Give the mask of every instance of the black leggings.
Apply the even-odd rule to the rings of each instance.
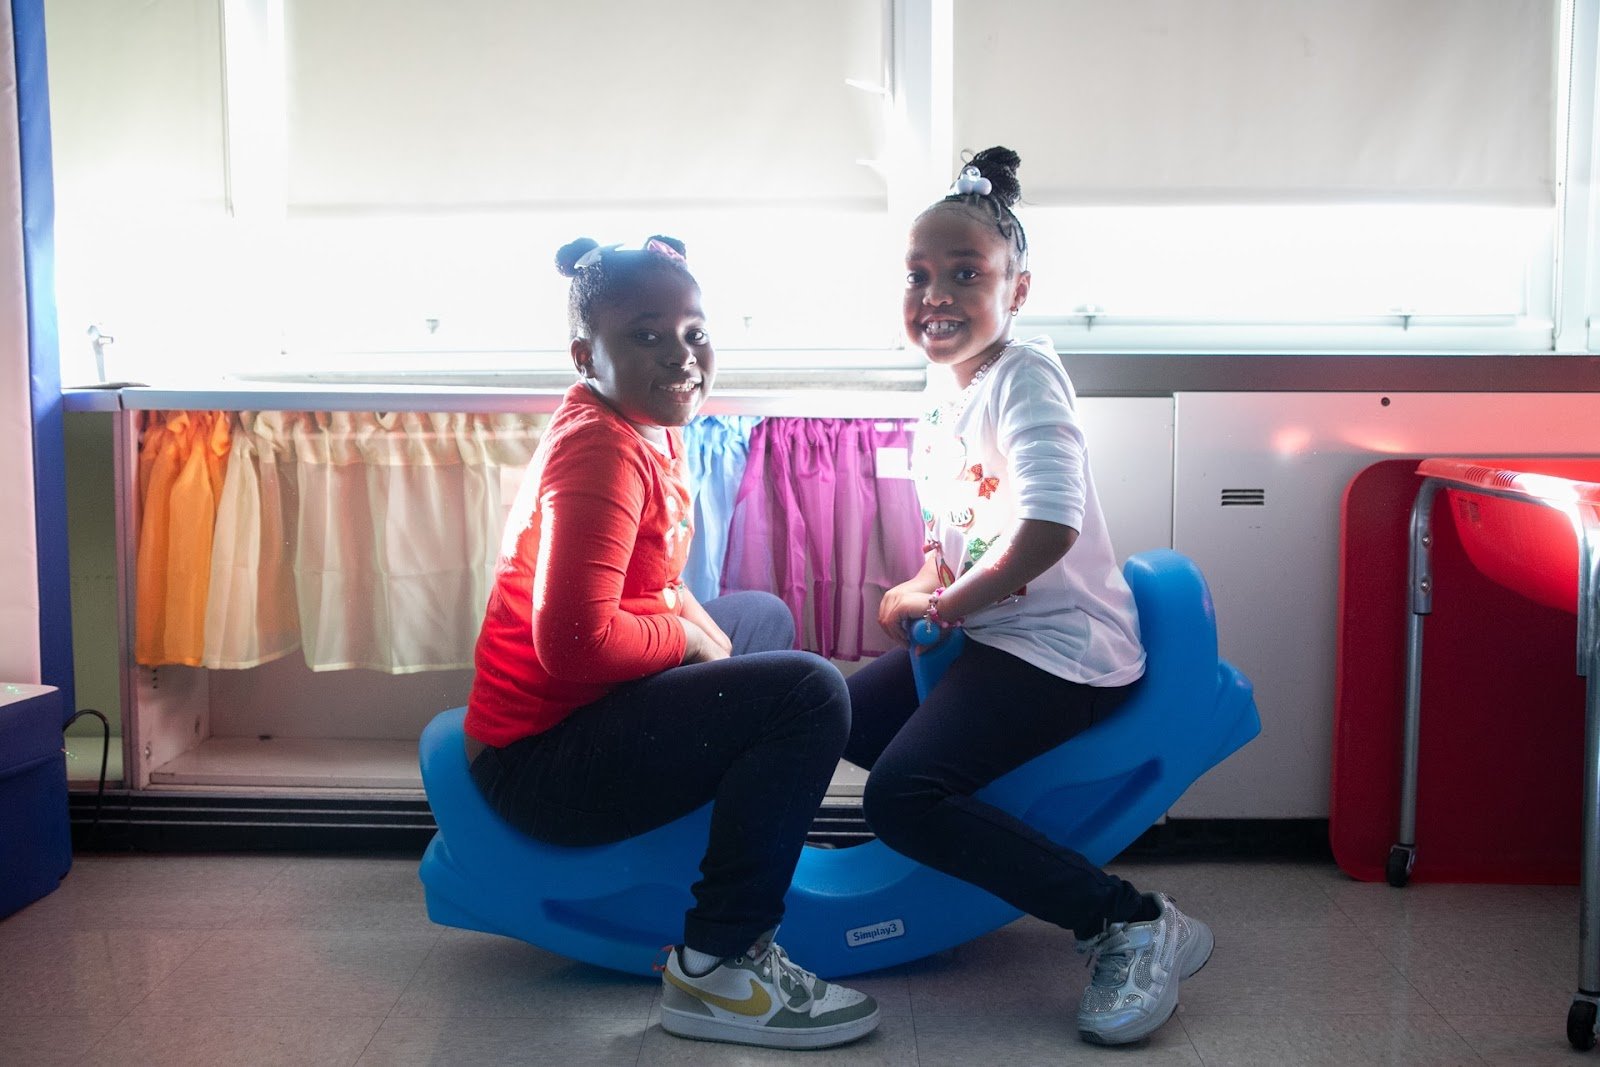
[[[471,774],[492,807],[511,823],[538,840],[572,846],[608,843],[644,833],[714,801],[709,841],[685,924],[685,944],[720,957],[741,954],[783,916],[783,901],[815,814],[835,771],[849,729],[850,711],[844,680],[834,665],[812,653],[793,651],[794,623],[784,603],[770,594],[743,591],[704,605],[733,641],[735,654],[726,660],[676,667],[621,686],[544,733],[478,755]]]
[[[929,866],[983,888],[1025,912],[1071,930],[1082,940],[1100,933],[1107,923],[1128,921],[1140,906],[1140,893],[1131,883],[1102,871],[1077,852],[1053,842],[1017,818],[972,797],[984,785],[1066,741],[1117,709],[1133,687],[1096,688],[1058,678],[1007,653],[970,640],[924,704],[917,701],[908,652],[902,649],[885,654],[848,677],[853,723],[844,758],[871,771],[864,792],[864,815],[877,836],[895,850]]]

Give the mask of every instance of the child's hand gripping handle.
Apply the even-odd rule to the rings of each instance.
[[[917,620],[910,628],[911,663],[919,700],[925,700],[951,663],[960,654],[965,642],[964,633],[960,627],[941,628],[927,618]]]

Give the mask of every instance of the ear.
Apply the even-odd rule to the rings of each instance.
[[[570,350],[573,363],[580,377],[587,379],[594,377],[593,360],[593,344],[591,339],[585,338],[575,338],[571,341]]]
[[[1018,274],[1011,304],[1013,314],[1020,310],[1025,303],[1031,286],[1031,271],[1023,270]]]

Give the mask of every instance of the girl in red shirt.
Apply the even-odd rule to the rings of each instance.
[[[671,950],[663,973],[662,1026],[682,1036],[788,1048],[824,1047],[855,1039],[876,1027],[879,1009],[870,996],[823,981],[798,966],[772,940],[801,848],[850,732],[849,698],[843,678],[828,660],[794,649],[794,623],[786,605],[770,594],[744,591],[700,605],[680,578],[693,531],[682,428],[696,413],[713,383],[714,353],[681,242],[657,236],[635,251],[578,240],[557,253],[557,268],[570,280],[571,353],[580,381],[569,389],[529,466],[507,525],[495,581],[480,634],[466,724],[472,778],[498,813],[535,839],[567,846],[597,845],[635,836],[714,802],[710,835],[681,944]]]

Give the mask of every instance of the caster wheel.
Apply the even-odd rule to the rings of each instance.
[[[1397,844],[1391,847],[1385,868],[1386,880],[1391,887],[1399,888],[1407,885],[1415,859],[1415,847]]]
[[[1583,1051],[1592,1050],[1596,1043],[1595,1027],[1597,1014],[1597,1004],[1590,1000],[1575,999],[1570,1007],[1567,1022],[1567,1036],[1572,1048]]]

